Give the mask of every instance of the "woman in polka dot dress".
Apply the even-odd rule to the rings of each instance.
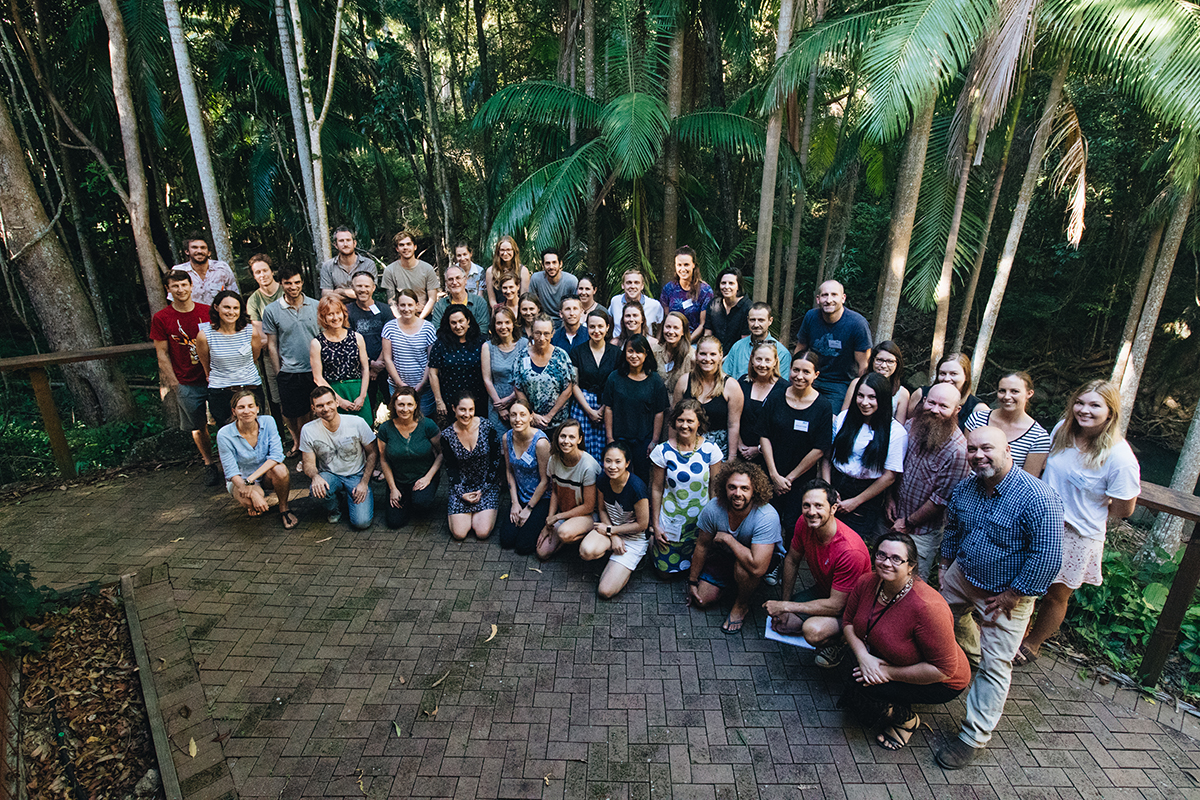
[[[688,570],[697,535],[696,520],[711,495],[712,478],[723,459],[722,451],[717,445],[705,439],[707,416],[701,404],[693,399],[684,399],[675,405],[667,420],[669,439],[655,447],[651,455],[653,466],[650,508],[654,543],[652,553],[654,568],[664,575],[685,574]]]

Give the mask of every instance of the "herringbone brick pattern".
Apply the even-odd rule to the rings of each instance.
[[[196,470],[169,469],[69,490],[46,492],[0,507],[0,546],[31,562],[39,579],[59,587],[141,571],[139,595],[176,605],[217,735],[207,748],[222,747],[227,772],[241,798],[404,797],[473,798],[938,798],[1200,798],[1200,746],[1195,719],[1156,705],[1131,705],[1114,687],[1083,684],[1071,665],[1043,665],[1017,675],[997,738],[977,765],[953,774],[936,767],[931,751],[962,717],[961,701],[922,712],[928,726],[900,753],[887,753],[836,709],[837,681],[800,661],[794,650],[763,640],[761,615],[734,637],[718,630],[726,609],[701,614],[682,605],[682,589],[640,572],[615,602],[595,599],[596,569],[569,553],[548,564],[502,552],[495,542],[452,543],[440,518],[393,533],[380,524],[361,534],[301,512],[301,528],[285,534],[276,516],[248,521],[222,493],[203,488]],[[179,625],[161,624],[145,631],[151,657],[179,663]],[[227,774],[215,769],[211,784],[193,766],[189,798],[228,797]],[[184,692],[176,677],[193,674],[182,666],[154,676],[161,696]],[[166,621],[177,617],[160,605],[153,610]]]

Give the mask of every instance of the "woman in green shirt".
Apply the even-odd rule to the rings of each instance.
[[[397,387],[389,403],[390,419],[378,428],[377,439],[380,456],[380,465],[389,489],[389,502],[385,507],[385,522],[389,528],[395,529],[406,525],[414,512],[426,512],[433,507],[438,486],[439,473],[443,458],[438,427],[434,422],[421,414],[415,390],[407,386]]]

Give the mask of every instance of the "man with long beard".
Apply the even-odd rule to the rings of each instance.
[[[894,521],[891,530],[910,534],[917,544],[919,560],[918,574],[927,579],[940,550],[946,506],[957,483],[967,475],[966,441],[957,424],[957,413],[962,400],[959,393],[952,384],[936,384],[930,389],[916,415],[906,423],[909,435],[904,461],[904,470],[894,502],[889,504],[889,515]]]

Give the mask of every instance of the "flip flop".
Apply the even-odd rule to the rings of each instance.
[[[1040,657],[1024,644],[1021,644],[1017,652],[1013,658],[1013,665],[1019,667],[1035,663]]]
[[[721,627],[721,629],[725,634],[730,635],[739,633],[745,621],[745,617],[739,620],[734,620],[730,614]]]
[[[285,530],[293,530],[298,526],[299,521],[295,514],[290,510],[281,513],[281,521],[282,525]]]
[[[876,743],[880,748],[890,752],[896,752],[907,746],[913,734],[920,725],[920,719],[915,713],[908,726],[893,723],[884,728],[879,735],[882,739],[876,737]],[[908,734],[907,740],[900,738],[900,732]]]

